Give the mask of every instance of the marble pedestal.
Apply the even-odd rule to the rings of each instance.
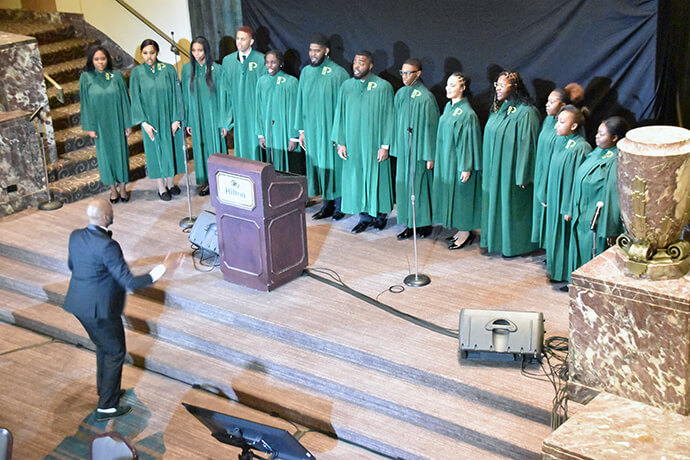
[[[542,444],[543,460],[626,459],[690,459],[690,417],[684,416],[606,393],[602,393],[549,436]]]
[[[603,391],[685,415],[690,414],[690,280],[688,276],[675,280],[653,281],[637,279],[625,276],[619,266],[617,248],[611,248],[573,273],[570,292],[569,394],[571,399],[585,403],[599,392]]]

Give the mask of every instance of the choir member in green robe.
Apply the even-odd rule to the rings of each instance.
[[[434,153],[439,116],[438,106],[434,97],[421,81],[422,67],[421,61],[413,58],[405,61],[400,72],[404,86],[398,90],[394,100],[395,130],[390,155],[397,157],[396,183],[397,223],[405,225],[405,229],[396,236],[399,241],[413,236],[413,222],[411,196],[415,197],[414,210],[418,237],[427,238],[432,232],[431,207],[431,199],[432,169],[434,165]],[[410,154],[412,152],[414,173],[412,178]],[[410,127],[412,137],[410,146]]]
[[[296,78],[285,73],[282,69],[284,62],[283,53],[277,50],[271,50],[265,54],[265,64],[268,74],[261,77],[257,83],[256,101],[257,111],[257,123],[256,130],[262,149],[266,150],[267,161],[272,163],[277,170],[290,171],[288,152],[294,151],[297,147],[297,139],[298,133],[294,128],[294,111],[296,102],[298,83]]]
[[[450,100],[446,105],[439,122],[435,155],[435,161],[432,196],[433,221],[451,229],[458,229],[457,233],[448,240],[450,250],[460,249],[472,243],[475,237],[473,230],[481,226],[481,169],[482,165],[481,150],[481,132],[478,118],[465,95],[467,83],[466,77],[460,73],[454,73],[447,80],[446,95]]]
[[[175,175],[184,171],[183,133],[180,129],[181,123],[180,95],[177,72],[172,65],[158,61],[159,45],[153,39],[145,39],[140,47],[144,62],[132,70],[129,83],[130,89],[132,116],[132,123],[141,125],[142,129],[148,177],[156,179],[160,200],[171,201],[171,195],[181,194],[180,188],[174,184],[173,179]]]
[[[393,89],[389,83],[373,74],[373,56],[369,51],[361,50],[355,56],[353,62],[353,78],[343,82],[335,115],[332,140],[338,144],[338,154],[343,161],[342,172],[342,211],[349,214],[360,213],[360,222],[352,229],[352,233],[360,233],[370,226],[382,231],[386,224],[386,216],[392,209],[393,202],[389,150],[393,135]]]
[[[532,242],[537,243],[539,247],[543,247],[543,229],[544,213],[546,198],[546,176],[553,151],[557,148],[557,141],[564,138],[558,136],[555,131],[556,118],[560,110],[566,105],[570,103],[568,93],[562,88],[556,88],[549,95],[546,104],[546,117],[543,122],[541,131],[538,138],[535,162],[534,181],[534,193],[532,213],[532,231],[531,238]]]
[[[544,248],[546,252],[546,270],[553,281],[568,281],[570,276],[568,269],[572,207],[572,195],[575,173],[577,169],[591,151],[591,147],[579,132],[578,128],[584,124],[584,117],[581,111],[573,105],[567,105],[559,112],[555,129],[558,135],[564,138],[564,146],[553,153],[550,163],[547,178],[544,239]]]
[[[120,72],[113,70],[111,55],[103,46],[96,46],[88,50],[85,69],[79,78],[81,121],[81,126],[95,142],[100,178],[104,185],[110,185],[110,203],[121,201],[126,202],[130,199],[125,187],[129,180],[129,152],[127,138],[131,131],[130,102],[124,80]]]
[[[236,36],[237,51],[230,54],[223,59],[222,109],[223,117],[223,127],[229,130],[234,120],[234,154],[238,157],[261,161],[266,160],[261,151],[256,131],[256,119],[257,115],[256,98],[256,87],[260,77],[267,74],[264,55],[252,48],[254,41],[254,31],[250,27],[244,26],[238,29]]]
[[[595,137],[597,148],[591,152],[576,171],[572,196],[572,227],[569,254],[569,272],[573,271],[592,259],[594,234],[590,227],[599,202],[603,203],[596,226],[596,254],[603,252],[619,234],[624,231],[620,215],[618,200],[616,173],[617,152],[616,143],[625,136],[628,128],[627,122],[622,117],[611,117],[601,124]]]
[[[199,195],[204,196],[209,195],[207,160],[213,153],[226,153],[225,136],[227,131],[221,127],[220,102],[220,90],[219,85],[222,78],[222,70],[219,65],[213,62],[208,41],[205,37],[196,37],[192,42],[190,49],[190,61],[184,65],[181,74],[183,102],[187,132],[192,138],[196,182],[199,187]]]
[[[483,143],[482,204],[481,246],[487,248],[489,252],[499,252],[508,257],[527,253],[537,248],[531,241],[531,217],[533,190],[534,161],[540,122],[538,111],[531,103],[527,89],[518,73],[503,71],[494,84],[495,90],[494,101],[488,121],[485,127]]]
[[[309,51],[310,65],[306,66],[300,74],[295,121],[295,128],[299,130],[299,140],[306,157],[306,172],[310,196],[322,195],[322,208],[311,216],[316,220],[331,217],[335,220],[340,220],[345,216],[341,209],[341,184],[342,162],[337,155],[336,147],[331,139],[334,115],[342,83],[349,78],[347,71],[329,58],[330,43],[324,35],[317,34],[310,40]]]

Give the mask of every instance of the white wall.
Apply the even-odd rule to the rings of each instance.
[[[141,62],[141,56],[137,46],[146,38],[152,38],[159,43],[161,50],[159,58],[162,62],[175,63],[175,57],[170,51],[170,45],[138,19],[114,0],[57,0],[58,12],[83,13],[86,21],[107,35],[127,52]],[[128,4],[138,11],[151,22],[168,35],[174,30],[175,40],[179,43],[181,39],[186,45],[180,46],[187,51],[191,38],[191,28],[187,0],[126,0]]]

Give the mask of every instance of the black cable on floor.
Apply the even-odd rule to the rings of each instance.
[[[437,333],[456,339],[458,339],[458,330],[443,327],[428,321],[398,310],[377,300],[366,295],[348,286],[341,278],[338,273],[331,269],[315,267],[305,269],[305,273],[309,276],[321,282],[338,289],[356,298],[366,302],[384,311],[416,325]],[[404,291],[404,287],[400,285],[394,285],[381,293],[388,291],[394,293],[399,293]],[[319,274],[327,276],[328,278],[319,275]]]

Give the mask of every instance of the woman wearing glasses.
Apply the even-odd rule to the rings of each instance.
[[[487,248],[489,252],[499,252],[504,256],[509,257],[527,253],[535,249],[537,245],[531,241],[533,180],[535,154],[540,125],[539,115],[519,74],[515,72],[503,71],[494,84],[495,89],[494,100],[489,118],[484,131],[483,152],[483,162],[481,246]]]

